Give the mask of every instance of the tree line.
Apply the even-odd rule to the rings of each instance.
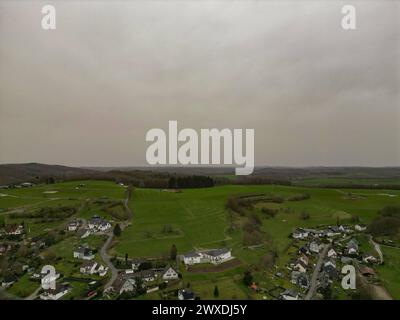
[[[177,177],[173,176],[169,178],[168,187],[171,188],[200,188],[213,187],[215,184],[214,180],[210,177],[206,176],[193,175],[191,176],[179,176]]]

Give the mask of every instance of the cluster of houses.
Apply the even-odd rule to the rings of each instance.
[[[1,232],[1,233],[7,236],[19,236],[24,234],[24,226],[20,224],[6,224]]]
[[[218,249],[214,249],[201,251],[191,252],[187,254],[181,256],[181,260],[183,261],[185,265],[190,265],[202,263],[211,263],[215,265],[221,264],[234,258],[231,254],[231,249],[225,248]]]
[[[305,228],[298,228],[292,234],[293,239],[306,241],[307,242],[298,249],[298,256],[288,264],[287,268],[291,271],[291,283],[305,291],[310,287],[310,273],[307,271],[312,271],[316,264],[309,261],[316,258],[326,245],[330,246],[325,257],[320,270],[318,270],[317,285],[317,291],[322,292],[332,284],[336,280],[338,280],[340,273],[338,264],[348,264],[356,260],[361,263],[365,263],[369,264],[377,262],[377,258],[369,253],[360,254],[358,241],[352,237],[354,232],[362,232],[366,230],[366,225],[360,224],[356,224],[353,228],[345,225],[331,226],[319,229]],[[297,300],[301,298],[301,294],[295,288],[291,288],[281,292],[280,299],[287,300]],[[360,266],[366,270],[365,273],[369,275],[373,273],[368,267]]]
[[[35,184],[33,183],[27,182],[25,182],[20,184],[14,185],[0,185],[0,189],[4,189],[19,188],[26,188],[35,186]]]
[[[107,274],[108,268],[100,264],[95,261],[91,260],[92,261],[87,261],[80,267],[80,271],[82,274],[89,275],[96,275],[96,274],[102,277],[103,277]]]
[[[85,228],[80,228],[82,227],[84,223],[80,220],[77,219],[70,222],[69,223],[67,227],[68,231],[73,232],[78,231],[78,236],[83,239],[86,238],[92,234],[99,233],[103,233],[108,231],[112,226],[110,222],[97,215],[94,215],[87,223],[87,227]]]
[[[157,281],[163,281],[165,282],[178,279],[180,274],[173,268],[169,266],[165,268],[161,269],[151,269],[133,272],[131,270],[138,270],[136,262],[132,269],[120,273],[115,281],[112,286],[112,291],[118,294],[129,292],[133,292],[137,290],[138,279],[142,280],[140,282],[143,288],[147,287],[149,283]],[[152,287],[147,289],[147,292],[157,291],[159,286],[155,285]]]
[[[88,222],[88,228],[93,231],[96,232],[105,232],[109,230],[112,227],[110,222],[97,215],[94,215]]]
[[[297,228],[292,234],[293,239],[306,239],[310,237],[313,238],[332,238],[340,236],[345,236],[350,234],[356,231],[366,231],[366,226],[362,224],[358,224],[354,226],[354,230],[349,226],[344,225],[334,226],[329,226],[326,228],[321,229],[305,228]]]

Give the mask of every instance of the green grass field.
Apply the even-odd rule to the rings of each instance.
[[[336,185],[352,185],[383,186],[381,187],[388,186],[400,186],[400,179],[390,178],[379,179],[375,178],[352,178],[344,177],[336,178],[330,177],[328,178],[304,178],[292,181],[295,185],[310,186],[320,186],[325,185],[323,186]]]
[[[0,219],[4,219],[8,223],[18,223],[25,222],[26,230],[29,236],[36,236],[58,227],[65,228],[66,221],[58,221],[42,223],[36,219],[19,218],[13,219],[7,216],[7,213],[24,210],[29,212],[44,207],[50,207],[55,208],[65,206],[72,206],[78,209],[77,217],[88,219],[93,215],[98,214],[108,219],[113,219],[102,210],[99,205],[87,205],[88,201],[97,199],[122,200],[126,197],[126,189],[114,183],[106,181],[76,181],[45,185],[40,185],[30,188],[12,189],[2,190],[0,200]],[[78,187],[79,184],[84,184],[84,187]]]
[[[294,228],[301,226],[314,226],[320,224],[335,224],[338,217],[343,220],[357,214],[364,223],[368,223],[383,206],[398,203],[400,191],[364,190],[351,190],[352,194],[360,195],[355,199],[349,199],[346,195],[347,191],[330,189],[323,189],[277,186],[265,186],[224,186],[205,189],[193,189],[185,190],[181,193],[171,193],[148,189],[136,189],[130,205],[134,214],[133,224],[124,231],[115,249],[118,254],[140,257],[147,256],[158,256],[168,253],[172,244],[176,245],[181,254],[197,248],[209,248],[227,246],[234,248],[234,254],[250,259],[254,253],[241,249],[241,233],[227,235],[227,212],[225,208],[226,199],[232,195],[268,192],[284,196],[302,193],[309,193],[312,198],[308,200],[287,202],[277,206],[291,209],[290,213],[281,212],[274,218],[265,220],[263,224],[264,231],[270,234],[280,249],[284,249],[290,241],[288,236]],[[310,219],[305,221],[299,219],[298,214],[302,211],[310,212]],[[174,233],[163,233],[163,225],[172,225]]]
[[[73,182],[68,182],[53,184],[45,184],[36,186],[31,188],[7,189],[0,191],[0,209],[3,209],[2,213],[18,207],[31,208],[37,208],[45,206],[72,205],[84,200],[105,197],[116,200],[125,198],[125,188],[118,185],[112,182],[104,181],[71,181]],[[79,184],[85,184],[85,187],[78,187]]]
[[[381,246],[382,251],[384,256],[385,263],[377,267],[378,274],[383,284],[390,294],[394,299],[399,300],[400,298],[400,248],[393,248],[385,246]]]

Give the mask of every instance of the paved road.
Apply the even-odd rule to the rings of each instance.
[[[317,289],[318,281],[318,276],[324,259],[327,254],[327,253],[330,248],[330,244],[326,245],[325,246],[321,252],[320,252],[318,261],[311,278],[309,290],[306,295],[304,299],[307,300],[311,300],[314,296]]]
[[[106,289],[105,290],[112,286],[118,275],[118,271],[111,261],[110,257],[107,252],[113,240],[114,236],[113,230],[112,230],[108,232],[108,237],[106,241],[100,251],[100,255],[103,260],[108,267],[111,273],[111,277],[104,287]],[[131,210],[128,205],[129,201],[129,191],[127,191],[127,196],[125,200],[124,201],[124,206],[128,214],[128,219],[127,221],[120,224],[121,230],[122,230],[129,225],[132,218],[133,218],[133,214]]]
[[[104,262],[108,267],[110,272],[111,272],[111,277],[110,279],[105,286],[105,289],[109,288],[114,282],[116,280],[118,273],[117,269],[115,267],[112,263],[110,257],[107,252],[112,241],[114,236],[113,231],[110,231],[107,239],[100,251],[100,255]]]
[[[373,238],[370,234],[369,238],[369,242],[374,246],[375,250],[378,253],[380,260],[381,265],[384,261],[383,254],[380,248],[380,245],[378,243],[374,242]]]

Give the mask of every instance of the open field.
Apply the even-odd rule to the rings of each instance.
[[[4,211],[20,207],[34,208],[44,206],[51,206],[75,204],[80,201],[88,199],[92,199],[106,197],[110,199],[118,199],[122,200],[125,196],[125,188],[122,187],[112,182],[104,181],[73,181],[54,184],[45,184],[27,188],[23,188],[5,189],[0,191],[0,208]],[[84,184],[84,187],[79,187],[79,184]]]
[[[209,248],[227,246],[234,248],[233,253],[247,261],[258,257],[257,249],[253,250],[242,249],[240,232],[227,233],[227,213],[225,206],[227,198],[232,195],[245,194],[271,193],[283,196],[288,196],[306,192],[311,195],[311,199],[300,201],[290,201],[276,205],[283,209],[287,208],[289,212],[281,209],[276,217],[264,220],[263,230],[271,235],[279,249],[283,250],[291,240],[287,237],[294,228],[301,226],[314,226],[320,224],[336,224],[338,218],[344,221],[354,215],[359,216],[363,223],[367,223],[376,215],[377,211],[386,205],[396,204],[399,200],[400,191],[364,190],[350,190],[351,194],[357,196],[349,197],[347,190],[323,189],[277,186],[267,185],[263,186],[224,186],[205,189],[189,189],[179,193],[172,193],[149,189],[135,189],[134,195],[130,205],[134,213],[134,223],[123,232],[118,245],[114,249],[121,255],[127,253],[131,256],[158,256],[168,253],[172,244],[176,245],[181,254],[197,248]],[[309,220],[300,220],[298,214],[302,211],[306,211],[311,215]],[[172,232],[168,233],[163,232],[164,225],[172,225]]]
[[[74,181],[61,183],[40,185],[29,188],[9,189],[1,190],[0,205],[0,220],[5,219],[7,223],[19,223],[24,222],[29,236],[36,236],[55,228],[62,227],[65,221],[61,221],[43,222],[39,219],[17,218],[10,218],[6,213],[19,212],[29,212],[46,207],[56,208],[65,206],[77,208],[77,217],[88,219],[93,215],[98,214],[108,219],[112,218],[107,213],[101,210],[101,206],[92,204],[89,207],[87,204],[89,200],[104,199],[122,201],[126,196],[126,189],[114,183],[105,181]],[[85,186],[79,187],[82,183]]]
[[[385,187],[386,186],[400,186],[400,179],[394,178],[350,178],[346,177],[336,178],[331,177],[327,178],[307,178],[297,179],[292,181],[294,185],[311,186],[349,185],[349,186],[353,185],[372,186],[376,187],[379,186]]]
[[[385,263],[377,267],[377,271],[380,278],[383,284],[390,294],[394,299],[399,300],[400,298],[400,248],[396,247],[381,246],[381,251],[382,249],[385,261]]]

